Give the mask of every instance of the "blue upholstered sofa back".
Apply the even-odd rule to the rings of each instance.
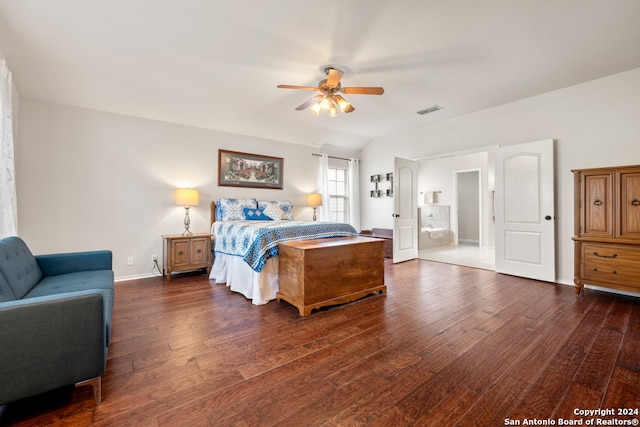
[[[0,240],[0,276],[0,301],[5,301],[23,298],[43,277],[42,272],[33,254],[23,241],[17,237],[10,237]]]

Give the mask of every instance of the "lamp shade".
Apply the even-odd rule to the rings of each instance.
[[[194,206],[198,205],[199,201],[198,191],[195,189],[183,188],[185,189],[177,189],[175,195],[176,205],[183,206]]]
[[[307,195],[307,205],[310,206],[314,207],[321,206],[322,204],[322,198],[321,194],[315,193]]]

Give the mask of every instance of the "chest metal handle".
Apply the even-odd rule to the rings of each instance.
[[[594,251],[593,254],[595,256],[603,258],[616,258],[618,255],[615,253],[614,252],[611,256],[607,255],[601,255],[597,252]]]

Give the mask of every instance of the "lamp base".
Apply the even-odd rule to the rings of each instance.
[[[313,208],[313,221],[316,221],[317,218],[316,213],[316,209],[318,208],[314,207]]]
[[[185,236],[190,236],[193,234],[189,229],[190,225],[189,208],[190,207],[185,207],[185,216],[184,223],[185,229],[182,235]]]

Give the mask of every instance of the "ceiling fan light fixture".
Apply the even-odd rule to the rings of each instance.
[[[331,104],[327,96],[326,96],[322,98],[322,99],[319,103],[320,109],[324,111],[330,110],[329,109]]]
[[[321,93],[313,97],[295,109],[300,111],[310,107],[312,113],[317,115],[322,111],[327,111],[330,117],[336,117],[339,111],[346,113],[351,113],[356,109],[338,93],[352,94],[381,95],[385,92],[382,87],[343,87],[340,82],[343,72],[330,66],[326,66],[323,71],[327,74],[327,78],[320,81],[316,87],[287,85],[277,85],[278,88],[317,91]]]
[[[330,105],[329,112],[329,117],[336,117],[337,115],[337,109],[333,103]]]
[[[343,112],[348,108],[350,104],[343,98],[338,101],[338,104],[340,108]]]

